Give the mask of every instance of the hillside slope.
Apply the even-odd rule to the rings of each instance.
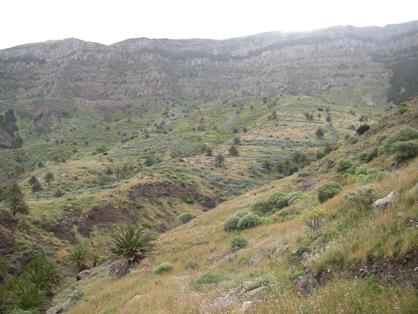
[[[67,289],[79,289],[85,294],[81,302],[70,309],[70,313],[279,313],[345,312],[413,313],[418,303],[417,289],[418,285],[416,268],[418,261],[417,246],[418,158],[399,164],[393,160],[399,156],[396,151],[384,149],[391,143],[399,143],[404,128],[418,128],[418,100],[409,103],[409,112],[405,114],[393,113],[363,135],[355,142],[346,142],[342,147],[294,175],[271,183],[226,202],[161,236],[155,256],[146,261],[125,278],[114,280],[107,276],[107,265],[91,270],[92,276]],[[261,217],[263,223],[253,228],[230,232],[224,231],[224,222],[237,211],[260,209],[260,201],[268,199],[275,193],[290,193],[299,192],[298,200],[281,209],[274,209]],[[337,195],[320,204],[317,199],[317,190],[331,182],[337,183],[343,188]],[[325,213],[321,218],[317,228],[313,229],[304,224],[304,209],[323,208]],[[400,194],[390,205],[383,209],[372,209],[372,201],[387,195],[392,191]],[[238,236],[249,243],[237,251],[230,248],[231,239]],[[152,271],[161,263],[171,263],[174,270],[158,275]],[[376,148],[380,153],[370,155]]]

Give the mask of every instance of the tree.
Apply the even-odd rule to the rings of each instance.
[[[233,143],[233,145],[238,146],[241,144],[240,138],[239,137],[235,137]]]
[[[277,112],[275,111],[273,111],[270,116],[270,119],[273,120],[277,120]]]
[[[33,185],[40,182],[38,180],[36,177],[36,176],[31,176],[31,177],[28,182],[29,182],[30,185]]]
[[[113,245],[110,251],[119,259],[111,265],[110,271],[111,275],[119,278],[127,274],[131,268],[147,257],[153,251],[157,237],[156,235],[148,232],[140,226],[136,225],[126,225],[121,227],[116,231],[118,232],[111,234]]]
[[[55,179],[54,175],[52,174],[54,173],[49,172],[45,175],[44,180],[48,185],[49,187],[51,184]]]
[[[323,138],[325,133],[323,129],[320,127],[316,130],[316,132],[315,133],[318,139],[322,139]]]
[[[210,157],[213,156],[213,152],[212,148],[207,146],[205,150],[205,152],[206,156]]]
[[[306,225],[313,229],[313,230],[317,230],[320,226],[323,219],[326,218],[327,214],[326,210],[321,208],[317,208],[313,209],[307,209],[302,212],[302,217]]]
[[[331,116],[329,115],[327,115],[326,120],[328,123],[331,123]]]
[[[215,166],[219,168],[223,167],[225,164],[225,158],[220,152],[215,158]]]
[[[235,147],[234,145],[230,147],[229,150],[229,154],[232,156],[237,156],[239,155],[238,148],[237,150],[236,145]]]
[[[31,188],[33,194],[34,193],[42,191],[42,187],[40,183],[38,182],[40,181],[38,181],[34,183]]]
[[[6,192],[6,202],[10,210],[13,215],[22,214],[26,214],[28,213],[28,209],[27,205],[24,200],[24,195],[17,183],[13,183]]]
[[[362,135],[363,134],[370,129],[370,125],[367,124],[363,124],[361,125],[357,128],[356,132],[358,135]]]

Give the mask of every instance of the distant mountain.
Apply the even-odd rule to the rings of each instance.
[[[225,40],[192,39],[188,40],[153,39],[142,38],[125,40],[108,46],[76,39],[69,39],[18,46],[0,51],[0,100],[6,105],[25,104],[34,99],[79,99],[89,105],[105,107],[109,106],[140,105],[156,99],[231,97],[229,96],[273,96],[281,93],[300,94],[326,94],[329,89],[355,90],[366,84],[372,88],[361,96],[361,103],[373,104],[384,98],[397,102],[410,98],[418,93],[418,21],[382,27],[336,27],[304,33],[285,33],[275,32]]]

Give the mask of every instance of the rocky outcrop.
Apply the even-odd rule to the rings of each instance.
[[[199,192],[192,188],[177,186],[167,182],[158,182],[152,183],[139,184],[135,186],[131,187],[128,193],[130,198],[134,199],[138,197],[148,197],[152,198],[165,197],[173,197],[180,198],[188,195],[192,196],[195,200],[204,206],[208,208],[214,208],[218,204],[218,200],[213,197],[207,196]]]
[[[376,200],[373,204],[373,209],[376,211],[380,211],[385,209],[389,207],[389,206],[393,206],[398,196],[398,193],[395,191],[391,191],[386,197]]]
[[[151,99],[168,97],[199,98],[227,97],[242,91],[242,96],[275,96],[281,93],[297,93],[311,91],[324,91],[333,87],[351,88],[380,79],[377,83],[388,84],[393,71],[398,76],[393,83],[395,98],[403,92],[411,97],[409,90],[415,86],[400,85],[405,71],[395,71],[404,64],[398,60],[414,60],[418,46],[418,22],[377,28],[336,27],[308,33],[267,33],[222,41],[197,39],[184,40],[151,39],[143,38],[126,40],[109,46],[73,39],[25,45],[0,51],[0,99],[59,99],[78,98],[93,106],[118,106],[145,104]],[[365,106],[376,102],[368,95],[363,95]]]
[[[46,311],[46,314],[56,314],[63,313],[69,309],[70,307],[74,305],[82,299],[83,295],[83,293],[79,290],[74,290],[68,297],[65,301],[61,303],[54,306]]]

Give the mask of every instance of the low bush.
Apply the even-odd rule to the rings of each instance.
[[[187,269],[193,270],[197,270],[199,267],[198,263],[194,261],[189,261],[183,266]]]
[[[221,275],[216,273],[210,272],[203,274],[202,276],[197,279],[192,281],[191,283],[191,287],[194,289],[199,289],[204,285],[211,284],[215,284],[219,283],[222,279]]]
[[[188,204],[193,204],[195,200],[193,195],[190,193],[186,193],[181,196],[182,201]]]
[[[368,163],[378,156],[379,148],[377,147],[375,147],[367,151],[362,153],[359,157],[360,160],[365,162]]]
[[[326,218],[327,214],[325,209],[319,208],[316,208],[312,209],[307,209],[302,212],[302,218],[306,225],[315,230],[319,228],[323,220]]]
[[[231,231],[237,230],[237,226],[240,219],[250,213],[247,211],[240,211],[238,212],[237,212],[232,216],[225,221],[224,224],[224,231],[230,232]]]
[[[167,273],[172,271],[173,269],[173,265],[169,263],[161,263],[154,269],[154,273],[156,274]]]
[[[346,196],[346,199],[348,204],[356,209],[365,211],[371,209],[371,207],[373,203],[377,198],[377,193],[374,188],[370,187],[365,187],[357,190],[353,192],[349,192]]]
[[[317,194],[318,200],[322,203],[331,198],[340,192],[342,189],[340,185],[334,182],[331,182],[324,185],[319,188]]]
[[[411,159],[417,156],[418,154],[418,140],[408,140],[410,141],[399,142],[394,144],[391,151],[395,154],[394,155],[396,162],[401,163],[409,159]]]
[[[241,249],[246,247],[248,245],[248,241],[245,239],[239,236],[235,236],[231,241],[231,243],[230,248],[231,252],[235,252]]]
[[[356,132],[358,135],[362,135],[363,134],[370,129],[370,125],[367,124],[363,124],[361,125],[357,128]]]
[[[187,212],[186,212],[184,213],[183,213],[178,216],[178,220],[183,224],[187,223],[188,222],[194,218],[196,217],[191,213]]]
[[[253,213],[249,213],[243,217],[238,221],[237,228],[241,230],[244,229],[256,227],[257,225],[261,224],[262,221],[260,217],[257,215]]]
[[[347,174],[349,173],[352,174],[355,172],[356,167],[351,161],[342,159],[344,160],[340,160],[337,165],[337,171],[338,173]]]

